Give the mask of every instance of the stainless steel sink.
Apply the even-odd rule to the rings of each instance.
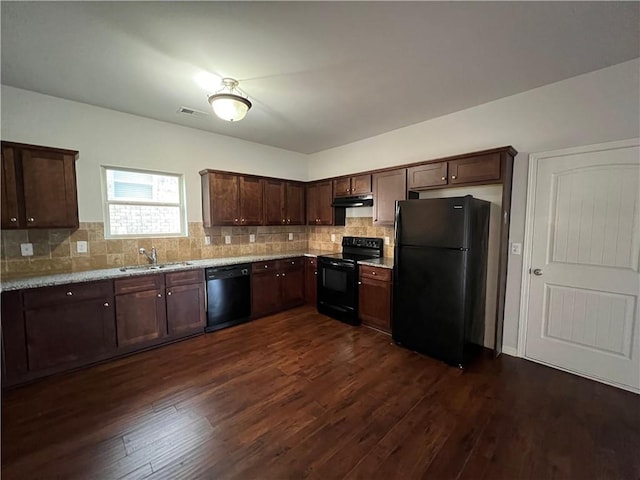
[[[141,270],[157,270],[169,267],[180,266],[185,266],[192,265],[192,262],[169,262],[171,263],[166,263],[155,265],[141,265],[122,267],[119,270],[123,272]]]

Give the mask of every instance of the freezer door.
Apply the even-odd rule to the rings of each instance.
[[[472,196],[435,199],[427,199],[398,201],[396,208],[396,245],[419,246],[450,248],[469,248],[469,224],[468,220],[469,202]]]
[[[459,250],[434,248],[400,247],[396,246],[396,266],[394,270],[394,312],[392,322],[392,334],[394,341],[406,347],[457,366],[464,364],[464,285],[465,271],[468,252]]]

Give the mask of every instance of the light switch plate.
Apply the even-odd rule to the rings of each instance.
[[[88,249],[88,245],[87,241],[78,241],[77,244],[77,253],[87,253]]]
[[[521,255],[521,247],[522,247],[521,243],[512,243],[511,246],[511,253],[515,255]]]
[[[294,234],[293,233],[289,233],[288,238],[291,242],[294,238]]]
[[[385,236],[384,239],[384,243],[385,245],[389,245],[390,243],[390,238],[389,236]]]
[[[227,235],[226,234],[224,238],[225,244],[231,244],[231,236]]]
[[[211,245],[211,237],[207,235],[207,236],[203,237],[206,239],[204,241],[205,245]]]
[[[250,243],[255,243],[255,234],[251,234],[250,233],[249,238]]]
[[[33,256],[33,244],[31,243],[22,243],[20,244],[21,250],[21,255],[24,256]]]
[[[331,234],[331,242],[335,242],[336,240],[336,236],[335,234]]]

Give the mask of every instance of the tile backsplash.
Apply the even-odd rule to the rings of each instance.
[[[78,230],[55,229],[45,230],[2,230],[0,246],[0,274],[5,278],[29,276],[41,274],[62,273],[145,264],[147,259],[138,253],[140,246],[149,249],[154,246],[158,249],[159,263],[211,258],[291,252],[313,249],[339,252],[343,236],[390,237],[390,245],[385,245],[384,256],[393,257],[393,227],[373,227],[371,217],[346,218],[347,226],[276,226],[203,228],[202,222],[189,222],[189,236],[178,238],[105,239],[103,222],[82,222]],[[21,256],[20,243],[33,243],[34,256],[26,257]],[[88,253],[77,253],[77,241],[87,241]],[[225,236],[231,236],[231,244],[225,244]],[[210,236],[211,244],[206,245],[205,236]],[[250,235],[255,235],[255,242],[250,242]],[[293,233],[293,240],[289,240],[289,233]],[[335,241],[331,241],[331,234],[335,234]]]

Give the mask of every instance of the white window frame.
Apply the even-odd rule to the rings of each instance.
[[[110,165],[101,165],[101,183],[103,204],[104,232],[105,239],[123,239],[146,238],[175,238],[188,236],[187,225],[187,217],[184,175],[179,173],[167,172],[152,170],[139,169]],[[107,170],[113,170],[145,174],[178,177],[180,203],[166,203],[135,201],[114,201],[108,199],[107,174]],[[162,233],[137,234],[123,235],[112,235],[110,225],[110,213],[109,206],[112,205],[135,205],[157,207],[169,206],[173,207],[180,206],[180,232],[172,234]]]

